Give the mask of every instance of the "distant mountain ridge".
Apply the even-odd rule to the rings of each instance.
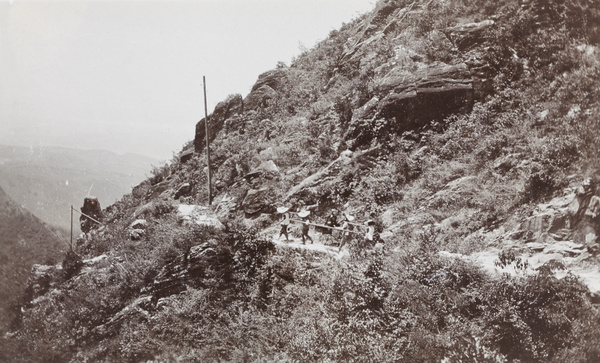
[[[62,147],[27,147],[0,145],[0,186],[19,203],[43,220],[48,223],[66,228],[70,226],[69,205],[78,208],[88,193],[99,198],[101,205],[105,207],[113,203],[127,193],[131,191],[131,187],[143,180],[150,171],[153,165],[159,165],[159,160],[136,154],[121,155],[105,150],[85,150]]]

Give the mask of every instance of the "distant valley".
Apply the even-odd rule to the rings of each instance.
[[[103,208],[120,199],[122,195],[130,192],[131,188],[150,175],[152,166],[158,166],[160,162],[152,158],[134,154],[121,155],[103,150],[86,150],[58,147],[24,147],[0,145],[0,186],[17,202],[47,223],[64,228],[70,228],[70,204],[78,209],[82,205],[84,197],[89,194],[98,197]]]

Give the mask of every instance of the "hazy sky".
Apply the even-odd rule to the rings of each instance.
[[[204,116],[202,85],[202,75],[206,76],[209,114],[228,94],[239,93],[246,96],[260,73],[275,67],[279,60],[289,65],[291,58],[300,54],[300,44],[309,48],[327,36],[329,32],[372,8],[376,0],[211,0],[189,1],[38,1],[0,0],[0,143],[25,146],[56,145],[89,149],[98,148],[122,153],[133,152],[167,160],[188,141],[193,139],[196,122]]]

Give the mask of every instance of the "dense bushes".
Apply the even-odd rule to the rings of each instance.
[[[494,343],[500,352],[510,359],[522,359],[530,361],[546,361],[552,358],[555,353],[574,343],[572,339],[573,321],[581,319],[586,312],[585,303],[585,289],[572,275],[560,280],[550,275],[538,274],[533,276],[524,278],[520,281],[512,278],[502,280],[485,292],[484,303],[486,308],[482,317],[486,325],[486,339]]]
[[[585,288],[572,276],[557,280],[549,270],[516,277],[491,278],[472,265],[439,255],[438,251],[444,237],[435,230],[395,237],[383,249],[365,250],[347,260],[292,249],[274,249],[273,244],[253,231],[231,222],[225,232],[199,228],[178,231],[155,229],[151,231],[154,248],[138,256],[129,253],[127,262],[110,258],[104,278],[97,274],[79,275],[56,292],[38,301],[24,316],[21,339],[39,343],[28,352],[43,359],[125,361],[155,360],[250,361],[294,360],[303,361],[433,361],[465,359],[525,359],[538,362],[561,358],[597,356],[598,352],[586,345],[589,339],[598,339],[595,326],[584,321],[599,321],[599,313],[585,295]],[[192,246],[212,250],[198,267],[203,270],[186,281],[181,292],[166,296],[149,305],[135,302],[144,286],[152,282],[152,278],[145,280],[141,272],[179,260],[184,261]],[[160,252],[159,243],[172,244],[169,261],[152,255]],[[50,344],[57,344],[65,348],[51,351]],[[121,311],[122,319],[111,321]]]

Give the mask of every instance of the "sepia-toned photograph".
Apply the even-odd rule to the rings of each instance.
[[[600,363],[600,2],[591,0],[0,0],[0,362],[44,363],[81,362],[281,362]]]

